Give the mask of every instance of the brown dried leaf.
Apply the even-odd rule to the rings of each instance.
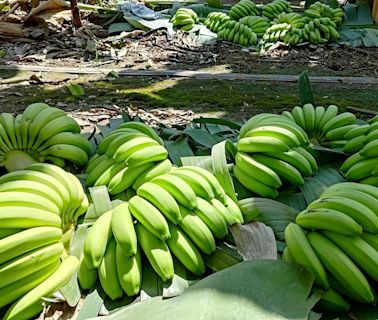
[[[232,234],[236,244],[236,246],[244,261],[247,261],[261,259],[277,259],[277,252],[276,243],[273,231],[271,228],[260,222],[255,222],[242,225],[237,223],[229,228]]]

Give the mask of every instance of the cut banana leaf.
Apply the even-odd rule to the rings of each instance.
[[[244,320],[257,319],[272,320],[285,319],[308,320],[311,310],[320,297],[319,293],[309,296],[314,279],[313,275],[301,267],[275,260],[255,260],[241,263],[211,275],[199,281],[187,289],[180,296],[164,300],[160,297],[151,298],[145,301],[133,304],[109,316],[102,318],[104,320],[152,320],[196,320],[200,319],[213,320],[225,319],[230,320]],[[290,294],[287,293],[290,287]]]
[[[185,132],[196,144],[204,146],[208,148],[212,148],[214,145],[223,140],[225,139],[223,138],[212,135],[206,131],[201,129],[189,129],[185,130]]]
[[[174,141],[165,140],[164,143],[165,146],[168,151],[170,160],[175,164],[175,165],[180,166],[182,165],[181,158],[182,157],[194,156],[193,152],[185,138],[181,136],[181,137]]]
[[[313,93],[308,75],[307,70],[304,70],[300,75],[298,79],[299,91],[299,96],[301,104],[302,105],[309,103],[314,104],[314,100]]]
[[[215,272],[217,272],[230,267],[243,261],[243,259],[235,248],[230,248],[227,244],[221,243],[212,254],[204,256],[206,266]]]
[[[312,177],[305,177],[305,183],[300,187],[306,200],[307,204],[308,204],[314,201],[331,185],[345,181],[341,174],[339,173],[337,169],[331,166],[320,166],[316,174]]]
[[[92,202],[94,206],[94,210],[97,218],[103,214],[104,213],[112,209],[112,206],[108,191],[106,187],[107,186],[96,186],[98,187],[93,187],[89,188],[89,190],[91,198],[91,202]]]
[[[303,193],[301,192],[297,192],[299,193],[280,193],[278,197],[275,200],[285,204],[299,211],[303,210],[307,207],[307,203]]]
[[[256,198],[250,198],[239,201],[239,206],[241,210],[244,217],[245,222],[253,220],[257,220],[262,222],[273,229],[274,235],[277,240],[284,240],[284,231],[287,225],[292,222],[295,222],[295,219],[299,211],[282,203],[275,200],[255,197]]]
[[[103,304],[103,299],[99,293],[97,289],[95,289],[90,293],[86,296],[85,300],[79,312],[76,320],[84,320],[95,317],[98,315],[101,308]]]
[[[223,130],[226,130],[227,128],[231,129],[240,130],[241,126],[241,124],[231,121],[223,119],[215,118],[195,118],[197,119],[193,119],[193,123],[210,124],[214,124],[219,125],[223,127]]]
[[[228,196],[232,198],[236,203],[237,199],[235,192],[233,181],[230,175],[227,163],[227,155],[233,159],[236,152],[234,145],[230,141],[226,140],[219,143],[213,146],[211,153],[213,165],[213,170],[214,174],[225,191]]]
[[[182,165],[185,166],[195,166],[203,168],[207,170],[212,173],[214,173],[213,170],[212,157],[210,156],[194,156],[192,157],[185,157],[181,158]]]
[[[268,227],[263,223],[259,222],[254,222],[246,224],[243,225],[239,224],[235,224],[229,228],[231,232],[235,241],[236,246],[244,261],[248,261],[262,259],[277,259],[277,250],[275,237],[272,229]]]

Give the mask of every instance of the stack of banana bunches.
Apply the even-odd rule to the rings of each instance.
[[[323,295],[319,305],[324,309],[339,312],[348,311],[352,302],[357,302],[371,304],[376,302],[376,293],[378,278],[378,188],[368,185],[350,182],[346,182],[333,185],[324,191],[320,198],[309,205],[306,210],[300,212],[296,219],[296,223],[290,223],[284,231],[286,246],[283,256],[283,260],[299,264],[310,270],[315,277],[315,285],[313,290],[323,290]]]
[[[174,167],[167,158],[168,154],[161,140],[151,128],[141,123],[126,123],[115,130],[100,143],[97,154],[92,157],[87,167],[87,185],[106,185],[113,198],[125,201],[117,201],[113,209],[102,214],[89,230],[84,246],[84,254],[80,264],[78,278],[82,289],[92,289],[98,278],[105,293],[112,299],[117,299],[126,294],[130,296],[137,294],[141,289],[143,261],[142,254],[162,281],[170,281],[175,273],[175,260],[179,261],[189,272],[199,276],[204,274],[206,270],[203,255],[210,255],[216,248],[216,239],[222,239],[227,235],[229,226],[238,223],[243,223],[243,218],[238,206],[225,192],[213,174],[204,169],[192,166]]]
[[[92,289],[99,283],[108,297],[114,299],[138,294],[141,289],[143,269],[150,266],[164,282],[172,280],[178,266],[199,277],[206,274],[204,258],[215,251],[217,242],[225,239],[231,225],[245,222],[234,194],[227,195],[216,177],[205,169],[193,166],[174,167],[168,157],[168,153],[162,140],[153,129],[144,123],[134,122],[124,123],[104,137],[95,150],[81,132],[78,124],[61,110],[42,104],[33,104],[17,117],[7,113],[0,115],[0,163],[8,173],[0,176],[0,307],[4,320],[28,320],[43,311],[43,298],[50,297],[77,275],[82,290]],[[237,151],[231,174],[254,195],[274,199],[286,186],[303,184],[306,176],[315,174],[317,167],[313,142],[351,155],[341,167],[346,178],[351,181],[332,186],[297,216],[296,224],[290,224],[285,231],[286,249],[283,256],[284,260],[301,264],[315,275],[315,290],[322,290],[323,296],[320,305],[327,310],[348,310],[351,301],[370,303],[375,301],[374,289],[378,279],[378,196],[377,117],[371,119],[362,126],[351,113],[339,113],[336,106],[321,107],[309,104],[278,115],[265,113],[254,116],[242,126],[236,145]],[[80,181],[72,172],[85,172],[85,187],[105,186],[112,200],[112,209],[101,214],[89,228],[80,259],[70,255],[71,240],[79,219],[87,212],[97,208],[90,204]]]

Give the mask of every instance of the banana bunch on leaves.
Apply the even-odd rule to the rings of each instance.
[[[68,283],[79,264],[78,258],[69,256],[67,252],[75,222],[79,216],[86,212],[88,205],[88,201],[79,181],[76,177],[60,168],[51,164],[39,163],[22,170],[9,173],[0,177],[0,304],[0,308],[10,305],[3,319],[10,320],[25,320],[33,318],[43,310],[42,298],[51,296],[55,292]]]
[[[333,40],[337,40],[341,37],[338,32],[336,23],[326,16],[321,18],[316,18],[306,23],[303,29],[303,37],[305,40],[315,44],[325,44]]]
[[[218,39],[223,39],[230,42],[244,46],[249,46],[257,44],[257,36],[250,27],[234,20],[231,20],[224,23],[221,28],[217,35]]]
[[[235,157],[236,163],[233,169],[233,173],[240,183],[249,190],[260,196],[268,198],[274,198],[278,196],[278,189],[282,186],[284,182],[297,186],[302,185],[304,181],[302,176],[311,176],[317,169],[317,164],[315,159],[308,150],[309,139],[305,131],[298,125],[283,116],[265,113],[262,113],[251,118],[241,128],[237,143],[237,153]]]
[[[269,27],[263,37],[264,42],[274,42],[281,41],[285,43],[294,45],[302,42],[303,36],[302,38],[303,28],[305,24],[305,19],[300,14],[296,13],[281,13],[275,18],[271,21],[271,27]]]
[[[316,2],[309,7],[304,13],[307,23],[304,27],[304,31],[303,35],[304,39],[312,43],[317,44],[324,44],[329,42],[341,38],[336,28],[343,22],[344,13],[341,8],[336,8],[334,9],[327,5],[320,2]]]
[[[221,27],[224,23],[230,20],[230,18],[226,13],[220,12],[213,12],[209,13],[204,23],[207,28],[213,32],[217,33]]]
[[[229,14],[230,18],[236,21],[243,17],[250,16],[255,16],[259,15],[259,14],[258,10],[255,4],[250,0],[242,0],[237,3],[230,8]]]
[[[191,9],[187,8],[179,8],[174,15],[170,21],[174,24],[172,25],[178,27],[183,31],[187,31],[193,28],[193,27],[199,20],[198,16],[197,16],[196,12]]]
[[[257,16],[248,16],[241,18],[238,22],[247,26],[260,38],[263,36],[270,25],[267,19],[263,17]]]
[[[99,217],[90,230],[84,244],[84,257],[79,268],[79,280],[83,288],[92,288],[98,276],[105,293],[112,299],[116,299],[122,296],[124,292],[130,296],[138,294],[141,283],[141,253],[143,252],[153,269],[163,281],[170,281],[174,275],[174,264],[173,255],[187,269],[194,274],[201,275],[205,272],[205,266],[202,255],[208,255],[216,249],[215,238],[222,239],[227,235],[229,226],[238,223],[243,223],[243,218],[238,206],[231,198],[227,196],[216,178],[208,171],[198,167],[184,166],[178,168],[174,168],[168,173],[160,175],[143,184],[137,189],[136,194],[128,202],[124,202]]]
[[[287,246],[283,255],[283,259],[289,262],[294,262],[307,268],[315,277],[315,286],[325,292],[319,306],[324,309],[336,312],[341,312],[349,310],[350,302],[373,303],[376,298],[373,288],[378,283],[378,217],[376,213],[378,209],[378,188],[372,186],[350,182],[346,182],[333,185],[324,191],[320,198],[311,203],[306,210],[299,213],[296,219],[296,224],[292,223],[288,225],[284,232],[285,240]]]
[[[85,171],[87,173],[86,186],[99,186],[103,185],[107,186],[110,194],[115,195],[123,192],[130,187],[137,189],[145,180],[147,181],[158,175],[169,172],[172,167],[171,162],[167,159],[168,153],[164,146],[164,142],[150,126],[140,122],[128,122],[121,125],[115,130],[111,132],[102,140],[98,146],[97,153],[91,158]]]
[[[20,114],[15,117],[9,113],[2,113],[0,116],[0,165],[5,167],[10,172],[16,170],[22,169],[32,163],[45,162],[53,163],[61,167],[65,167],[69,163],[82,167],[86,165],[89,156],[91,152],[91,146],[87,139],[80,134],[80,126],[75,120],[67,116],[64,111],[57,108],[51,107],[43,103],[35,103],[27,107],[22,115]]]
[[[369,121],[369,124],[365,125],[357,126],[346,133],[344,137],[347,141],[343,148],[343,152],[354,153],[354,154],[344,161],[340,169],[343,171],[346,178],[351,181],[358,181],[364,184],[369,184],[378,187],[378,117],[376,116]]]
[[[302,107],[297,106],[293,108],[291,112],[285,111],[281,114],[289,119],[290,119],[301,127],[311,139],[314,144],[319,144],[325,147],[336,148],[342,148],[346,142],[344,135],[352,129],[357,127],[355,115],[349,112],[346,112],[338,114],[338,107],[335,105],[330,105],[327,107],[319,106],[315,107],[311,104],[306,104]]]
[[[313,3],[309,8],[304,11],[304,14],[307,20],[310,21],[316,19],[324,18],[328,18],[332,20],[336,25],[341,25],[343,21],[344,15],[344,11],[340,8],[332,8],[328,5],[318,1],[318,2]]]
[[[284,0],[275,0],[265,5],[262,10],[262,15],[266,17],[271,20],[272,20],[283,12],[289,13],[293,12],[288,1]]]

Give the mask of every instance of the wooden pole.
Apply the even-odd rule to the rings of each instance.
[[[80,11],[77,2],[77,0],[70,0],[70,3],[72,15],[72,21],[73,25],[75,28],[79,28],[82,27],[82,24],[80,16]]]

